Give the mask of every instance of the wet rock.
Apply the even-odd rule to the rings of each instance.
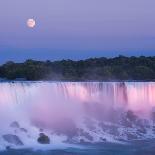
[[[99,139],[103,142],[106,142],[107,141],[106,138],[99,137],[101,138]]]
[[[129,110],[128,110],[126,114],[126,118],[132,122],[135,122],[136,121],[138,117],[135,115],[133,111]]]
[[[122,142],[126,141],[122,138],[117,138],[115,139]]]
[[[10,126],[11,127],[15,128],[19,128],[20,126],[18,122],[16,121],[15,121],[11,123]]]
[[[86,142],[85,141],[84,139],[80,139],[80,143],[82,144]]]
[[[150,128],[150,125],[148,120],[144,119],[138,119],[135,124],[137,125],[135,126],[138,126],[140,128],[144,128],[147,127],[145,128]]]
[[[23,128],[20,128],[20,131],[27,133],[28,132],[27,129]]]
[[[62,142],[67,143],[76,143],[78,142],[74,139],[69,137],[67,137],[67,139]]]
[[[137,135],[132,134],[128,133],[127,132],[127,136],[126,134],[128,140],[134,140],[138,138]]]
[[[138,135],[136,136],[140,136],[140,137],[144,135],[137,130],[136,134]]]
[[[151,113],[153,123],[155,124],[155,111],[153,111],[152,114]]]
[[[122,125],[128,128],[132,128],[133,126],[132,122],[124,119],[122,121]]]
[[[137,130],[139,133],[146,134],[147,132],[145,128],[142,128]]]
[[[6,146],[6,150],[10,150],[12,148],[10,146]]]
[[[155,126],[154,127],[153,125],[152,130],[155,134]]]
[[[126,127],[132,128],[137,122],[138,118],[135,114],[133,114],[135,113],[130,110],[129,110],[126,112],[121,114],[121,117],[120,124]]]
[[[19,145],[23,145],[23,143],[19,138],[17,135],[7,134],[2,136],[4,140],[11,144]]]
[[[85,130],[80,129],[79,131],[79,135],[84,137],[90,141],[93,141],[93,137],[87,132],[83,131]]]
[[[50,140],[48,136],[43,133],[40,133],[39,138],[36,140],[41,144],[50,144]]]
[[[84,140],[85,139],[80,139],[79,143],[82,144],[89,144],[91,143]]]

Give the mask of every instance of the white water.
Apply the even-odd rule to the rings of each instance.
[[[5,82],[7,83],[0,83],[0,147],[4,148],[5,146],[12,145],[2,139],[2,135],[7,134],[15,134],[21,139],[24,144],[24,147],[43,148],[67,147],[66,143],[85,141],[86,142],[100,142],[104,140],[115,142],[120,138],[122,139],[126,139],[127,132],[134,133],[136,134],[137,126],[128,127],[128,131],[126,127],[119,123],[122,113],[132,110],[140,119],[147,119],[151,125],[151,116],[155,106],[155,83],[139,82],[141,83],[133,82],[126,83],[112,82],[107,83],[91,82],[19,82],[11,83]],[[45,134],[49,136],[51,140],[51,144],[45,146],[38,144],[37,139],[40,132],[41,128]],[[25,133],[18,128],[13,128],[9,126],[14,121],[18,122],[21,127],[29,131]],[[152,128],[150,127],[145,135],[141,137],[154,138]],[[112,134],[108,128],[117,128],[118,134]]]

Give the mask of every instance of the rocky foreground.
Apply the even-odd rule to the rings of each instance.
[[[95,143],[116,142],[127,142],[135,140],[140,140],[151,139],[155,138],[154,112],[153,114],[152,112],[152,120],[141,119],[137,116],[131,111],[127,111],[127,112],[121,114],[119,120],[118,118],[116,123],[116,118],[111,122],[99,121],[93,120],[89,118],[86,118],[80,126],[76,126],[70,119],[70,128],[63,128],[60,130],[52,129],[51,132],[47,132],[47,130],[42,129],[38,128],[38,131],[36,130],[37,133],[35,133],[36,137],[32,136],[29,132],[29,129],[27,129],[21,126],[20,125],[17,121],[12,122],[9,126],[12,132],[1,135],[1,138],[5,143],[6,148],[8,149],[15,146],[24,146],[25,144],[25,137],[26,135],[27,139],[33,139],[37,143],[41,145],[46,145],[55,143],[54,142],[54,138],[50,138],[55,136],[56,135],[59,137],[63,136],[65,137],[62,142],[65,143],[76,143],[80,144],[87,143]]]

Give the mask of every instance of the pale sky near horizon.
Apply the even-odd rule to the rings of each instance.
[[[21,0],[0,0],[0,50],[1,54],[0,58],[0,62],[4,62],[8,60],[21,61],[31,58],[41,60],[49,59],[53,60],[58,59],[81,59],[91,57],[98,57],[102,56],[109,57],[115,56],[120,54],[125,55],[140,55],[155,56],[155,1],[153,0]],[[32,29],[27,27],[26,23],[28,18],[34,18],[36,21],[36,26]]]

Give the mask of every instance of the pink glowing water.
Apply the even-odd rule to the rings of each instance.
[[[139,115],[149,115],[150,110],[155,107],[155,83],[149,83],[145,82],[141,83],[133,82],[124,83],[114,82],[109,83],[89,82],[76,83],[72,82],[57,82],[53,83],[47,82],[42,82],[38,83],[0,83],[0,98],[1,110],[6,108],[7,109],[14,108],[12,109],[18,108],[18,113],[21,110],[26,110],[28,109],[33,112],[28,114],[31,114],[44,113],[44,118],[48,115],[53,115],[55,118],[58,115],[75,115],[86,114],[87,106],[89,107],[89,104],[99,105],[107,109],[111,108],[115,108],[130,109],[134,111]]]
[[[105,130],[99,128],[97,124],[104,122],[108,122],[117,124],[117,119],[120,118],[121,114],[122,113],[129,110],[133,111],[139,118],[146,119],[150,120],[155,106],[155,83],[151,82],[127,82],[123,83],[119,82],[31,82],[21,82],[9,83],[0,83],[0,123],[1,125],[0,134],[5,132],[7,127],[10,122],[17,121],[24,125],[28,128],[32,128],[36,130],[42,128],[50,132],[50,134],[53,133],[70,136],[71,138],[78,135],[79,129],[82,129],[82,132],[87,130],[89,134],[99,138],[103,136],[105,138]],[[11,131],[7,129],[9,132]]]

